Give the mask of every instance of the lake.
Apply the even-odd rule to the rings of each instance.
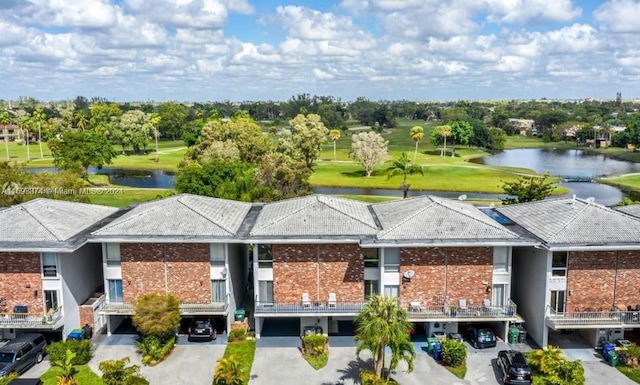
[[[107,175],[110,183],[124,186],[142,188],[150,188],[173,189],[173,183],[175,179],[175,173],[171,171],[159,170],[138,170],[134,169],[104,168],[100,169],[94,168],[89,168],[88,174]],[[45,167],[41,168],[30,168],[26,170],[31,173],[50,172],[58,171],[52,167]]]

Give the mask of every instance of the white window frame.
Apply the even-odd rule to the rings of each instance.
[[[216,243],[212,243],[210,246],[210,266],[225,266],[226,260],[226,249],[225,244]]]
[[[379,249],[375,248],[365,248],[364,250],[363,248],[364,267],[367,268],[378,268],[380,265],[380,253]],[[375,254],[375,259],[373,256],[374,252]]]
[[[509,255],[507,247],[494,247],[493,256],[493,272],[501,272],[503,273],[508,272],[509,266]]]
[[[399,285],[385,285],[384,288],[384,295],[385,297],[394,298],[398,298],[400,293],[399,292]],[[393,292],[395,292],[395,296],[394,294]]]
[[[122,280],[120,279],[109,279],[107,285],[108,283],[108,288],[109,302],[114,303],[123,303],[123,293]],[[111,287],[111,282],[117,282],[119,281],[120,283],[120,298],[116,298],[114,299],[111,294],[112,294]]]
[[[274,291],[273,284],[273,280],[258,280],[258,302],[262,304],[269,303],[273,303]]]
[[[551,265],[551,272],[552,277],[567,277],[568,261],[569,257],[568,252],[561,252],[555,251],[557,252],[552,252]],[[565,262],[564,266],[554,266],[553,263],[553,259],[555,254],[559,255],[564,253]]]
[[[365,279],[364,282],[364,296],[367,300],[369,296],[374,294],[378,294],[379,292],[380,281],[376,279],[377,280],[369,280]],[[369,291],[369,293],[366,292]]]
[[[47,313],[50,309],[56,310],[60,308],[60,298],[59,291],[57,290],[43,290],[43,294],[44,308]],[[47,296],[52,292],[55,297],[55,303],[50,306],[47,303]]]
[[[273,268],[273,246],[270,244],[257,244],[257,250],[258,268],[262,268],[269,269]],[[265,255],[271,258],[264,259],[260,259],[261,255]],[[265,249],[267,250],[261,253],[261,249]]]
[[[226,285],[226,280],[211,280],[212,303],[226,303],[227,290]],[[221,298],[216,298],[220,296],[216,294],[220,294]]]
[[[55,279],[59,277],[59,259],[57,253],[44,252],[46,253],[41,253],[41,273],[43,279]],[[53,267],[55,274],[53,275],[46,275],[46,271],[47,271],[52,267]],[[45,264],[47,257],[53,258],[54,264]],[[46,261],[49,262],[51,261]]]
[[[400,250],[397,248],[389,248],[384,250],[384,268],[385,272],[400,272]]]
[[[105,256],[106,266],[111,267],[120,266],[121,262],[121,251],[119,243],[107,243],[105,246]]]

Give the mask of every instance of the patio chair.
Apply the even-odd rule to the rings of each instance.
[[[459,309],[461,313],[465,313],[467,310],[467,308],[466,299],[460,299],[459,302]]]
[[[303,293],[301,302],[303,307],[310,307],[311,305],[312,304],[308,293]]]
[[[330,307],[335,307],[337,306],[337,302],[336,295],[335,293],[329,293],[327,302],[327,306]]]
[[[487,299],[484,299],[483,302],[484,312],[490,315],[494,315],[494,310],[491,304],[491,300]]]

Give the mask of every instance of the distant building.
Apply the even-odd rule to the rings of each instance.
[[[519,131],[520,135],[527,135],[527,131],[531,129],[532,135],[537,135],[537,129],[535,134],[534,132],[535,128],[535,124],[534,120],[530,119],[523,119],[509,118],[509,122]]]

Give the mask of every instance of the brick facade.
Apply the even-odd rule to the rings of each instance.
[[[484,298],[490,298],[491,294],[486,292],[485,281],[490,287],[492,283],[493,269],[493,249],[489,247],[443,248],[402,248],[400,254],[401,274],[408,270],[415,270],[415,276],[407,283],[402,284],[400,290],[400,298],[403,303],[419,300],[428,305],[442,305],[444,300],[453,305],[457,305],[460,299],[465,299],[468,305],[482,305]]]
[[[79,325],[83,327],[86,323],[92,327],[90,328],[94,328],[94,318],[93,305],[81,305],[79,308]]]
[[[608,310],[613,306],[626,308],[629,304],[633,307],[640,303],[640,293],[637,284],[640,273],[640,251],[601,251],[597,252],[570,252],[568,256],[566,311],[580,311],[591,310],[595,311]]]
[[[134,302],[139,295],[150,293],[162,293],[169,292],[182,302],[192,304],[200,304],[211,303],[210,244],[140,243],[120,243],[123,301],[129,303]]]
[[[325,302],[330,292],[336,293],[336,301],[362,301],[364,296],[364,264],[363,253],[357,244],[299,245],[277,245],[272,245],[273,260],[274,300],[280,302],[300,302],[303,293],[308,293],[312,302]]]
[[[11,312],[16,305],[27,305],[29,313],[43,313],[43,308],[41,262],[39,253],[25,253],[3,252],[0,255],[0,297],[5,299],[6,307],[6,311]]]

